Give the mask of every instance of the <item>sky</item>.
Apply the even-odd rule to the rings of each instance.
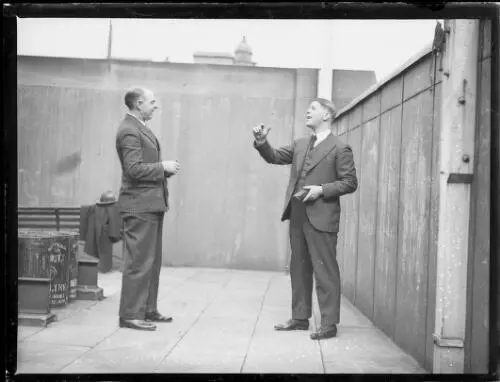
[[[113,33],[112,58],[132,58],[163,61],[167,56],[170,62],[193,63],[193,53],[197,51],[234,53],[234,49],[244,36],[253,50],[253,60],[259,66],[297,68],[322,68],[327,61],[334,69],[374,70],[378,81],[387,76],[433,41],[436,20],[258,20],[244,19],[238,20],[216,19],[112,19]],[[18,54],[66,57],[105,58],[107,54],[108,34],[110,19],[59,19],[18,19]]]

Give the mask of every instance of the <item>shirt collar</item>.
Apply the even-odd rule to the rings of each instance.
[[[323,140],[332,132],[328,130],[329,131],[325,131],[317,134],[316,135],[317,140]]]
[[[138,117],[133,114],[129,112],[127,112],[127,114],[133,117],[139,121],[143,126],[146,126],[146,123],[138,118]]]

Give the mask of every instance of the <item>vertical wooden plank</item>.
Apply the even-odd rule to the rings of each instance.
[[[378,183],[379,191],[377,201],[377,222],[376,243],[375,284],[374,321],[379,328],[393,339],[395,327],[397,261],[398,251],[398,228],[399,190],[401,138],[401,119],[402,107],[398,106],[381,115],[381,121],[379,159],[379,179]]]
[[[346,201],[346,197],[340,197],[340,205],[341,211],[339,227],[337,249],[337,258],[339,266],[341,276],[341,280],[343,280],[345,276],[344,267],[344,260],[347,256],[346,249],[345,240],[347,225],[348,206]],[[343,142],[348,143],[348,134],[349,118],[349,114],[344,114],[340,119],[336,120],[337,129],[336,130],[336,134]]]
[[[346,197],[341,197],[339,201],[341,210],[339,226],[338,238],[337,247],[337,258],[339,266],[342,281],[344,278],[344,269],[345,247],[345,240],[347,219],[348,209],[347,211]],[[348,123],[349,114],[345,114],[342,118],[338,123],[338,128],[340,129],[341,124],[347,125]],[[344,133],[340,136],[338,136],[339,139],[348,144],[348,139],[347,126]]]
[[[400,203],[398,235],[399,239],[398,248],[398,257],[396,315],[395,339],[400,346],[423,364],[425,358],[427,291],[428,254],[429,242],[429,222],[428,217],[430,202],[430,189],[432,157],[432,93],[425,92],[405,102],[403,106],[401,171],[399,205]]]
[[[489,348],[489,307],[490,293],[489,289],[490,281],[490,232],[491,196],[490,192],[491,164],[491,57],[484,55],[479,64],[481,76],[478,97],[478,110],[479,116],[476,128],[475,155],[475,167],[471,193],[471,218],[469,250],[468,273],[468,298],[467,320],[469,329],[466,336],[465,351],[465,372],[487,374],[488,370]],[[487,24],[491,24],[491,20],[482,23],[484,29],[488,29]],[[484,43],[488,43],[492,40],[486,37]]]
[[[56,117],[52,123],[51,130],[51,137],[52,143],[51,148],[55,153],[51,165],[55,166],[57,162],[67,156],[81,151],[81,122],[82,115],[79,111],[80,105],[75,99],[81,99],[79,89],[69,88],[54,88],[55,95],[55,99],[58,99]],[[78,205],[76,199],[76,192],[75,181],[78,177],[79,173],[79,167],[70,172],[56,175],[51,173],[45,180],[50,183],[50,203],[55,206],[68,207]],[[98,161],[99,170],[94,172],[95,176],[100,177],[102,173],[109,171],[106,160]],[[95,144],[101,144],[100,134],[97,135]],[[96,99],[98,105],[101,103]],[[99,180],[97,184],[102,184]]]
[[[345,295],[350,301],[354,303],[356,298],[356,275],[358,251],[357,252],[358,234],[359,208],[359,189],[351,194],[343,196],[346,207],[346,216],[343,263],[344,265],[344,277],[342,281],[342,287]],[[349,131],[348,136],[348,142],[352,149],[357,173],[358,180],[362,177],[361,154],[361,145],[362,131],[359,126]],[[349,120],[351,124],[353,116],[350,114]],[[357,112],[360,113],[359,109]]]
[[[381,91],[381,114],[388,110],[401,104],[403,95],[403,74],[391,80],[389,83],[384,85]]]
[[[339,136],[344,136],[344,134],[347,138],[347,132],[349,125],[349,118],[350,112],[349,114],[343,115],[338,123],[338,127],[337,134]]]
[[[28,113],[20,113],[21,106],[27,109],[28,97],[30,96],[29,87],[18,85],[17,97],[18,111],[17,144],[18,182],[18,206],[31,206],[33,202],[36,206],[38,200],[33,200],[35,196],[32,196],[33,175],[33,171],[32,167],[28,161],[27,153],[29,152],[29,141],[37,131],[36,129],[30,134],[29,122],[27,117]],[[34,153],[31,153],[33,158]]]
[[[331,128],[332,134],[336,136],[338,135],[338,121],[336,121],[332,123]]]
[[[175,256],[178,252],[179,240],[179,222],[183,218],[184,206],[184,189],[189,186],[186,181],[185,171],[189,172],[189,166],[187,166],[188,155],[186,157],[185,148],[186,143],[181,137],[185,126],[185,122],[182,118],[185,114],[184,104],[182,95],[177,97],[160,89],[157,96],[161,103],[160,123],[162,133],[158,138],[162,148],[162,160],[178,159],[181,165],[181,170],[177,176],[168,179],[169,201],[170,211],[165,215],[163,237],[163,241],[165,244],[163,254],[163,265],[172,265]]]
[[[198,129],[194,126],[203,126],[205,113],[203,106],[203,95],[193,96],[187,97],[181,97],[185,114],[182,119],[186,128],[181,131],[180,139],[183,156],[179,159],[183,165],[182,171],[178,175],[177,181],[182,180],[186,186],[182,190],[182,196],[180,209],[178,213],[177,227],[177,246],[170,251],[172,265],[196,265],[205,266],[212,263],[215,267],[219,266],[217,256],[213,251],[211,243],[214,232],[213,228],[207,231],[206,226],[216,227],[217,210],[220,211],[222,198],[216,196],[224,190],[221,181],[221,166],[216,153],[209,150],[197,150],[193,142],[210,144],[212,133],[218,138],[222,138],[221,129],[211,132],[206,129]],[[199,195],[202,190],[206,200],[210,200],[210,203],[202,203]],[[208,162],[212,164],[208,175],[205,166]],[[196,233],[196,240],[193,240],[193,233]],[[196,184],[196,187],[188,186]],[[221,113],[225,110],[221,109]]]
[[[439,195],[440,161],[439,142],[440,138],[441,108],[441,84],[439,83],[434,86],[433,115],[432,158],[431,182],[430,186],[431,198],[429,217],[430,230],[429,251],[427,296],[428,294],[426,333],[426,342],[424,367],[429,371],[433,369],[434,343],[435,316],[436,298],[436,288],[438,240]]]
[[[368,318],[373,319],[374,286],[375,247],[377,214],[378,168],[379,146],[380,116],[365,123],[361,126],[362,132],[361,155],[359,162],[364,175],[360,178],[359,191],[359,222],[357,242],[358,256],[356,283],[356,305]]]
[[[474,153],[477,95],[479,20],[446,20],[445,25],[451,30],[445,46],[443,65],[449,72],[449,76],[442,83],[442,103],[440,147],[441,158],[440,163],[440,200],[438,241],[435,334],[435,342],[433,371],[437,373],[460,373],[464,371],[464,345],[466,329],[467,303],[467,271],[470,213],[470,183],[449,183],[449,175],[455,173],[472,174],[474,167]],[[463,161],[464,155],[469,155],[469,160]]]
[[[433,67],[433,56],[429,54],[417,63],[410,71],[405,74],[404,79],[403,99],[406,100],[414,96],[425,89],[430,88],[433,84],[433,79],[434,75],[432,65]]]
[[[240,163],[229,176],[234,178],[242,176],[241,167],[248,168],[248,176],[242,177],[247,184],[242,188],[246,192],[244,200],[239,201],[239,205],[243,204],[248,208],[240,218],[245,221],[244,225],[243,238],[239,256],[246,261],[234,262],[239,267],[244,266],[251,269],[283,269],[287,247],[282,245],[282,239],[288,236],[287,225],[280,221],[284,203],[284,198],[290,174],[290,166],[272,166],[265,163],[252,146],[251,140],[247,140],[249,126],[242,122],[241,129],[234,135],[232,147],[236,148],[236,142],[241,142],[240,150],[232,151],[232,157],[236,158],[240,155],[248,160]],[[264,100],[256,110],[261,110],[262,115],[271,115],[270,124],[274,127],[270,139],[275,147],[289,144],[292,135],[291,126],[293,126],[293,103],[288,100],[274,100],[270,102]],[[252,119],[252,111],[248,108],[243,114],[243,121]],[[235,204],[233,209],[237,208],[238,200]],[[243,103],[241,110],[246,109]],[[238,117],[235,113],[233,120]],[[281,247],[281,252],[276,251]]]

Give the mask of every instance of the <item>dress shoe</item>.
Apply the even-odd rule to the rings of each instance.
[[[308,330],[309,326],[309,320],[301,320],[291,319],[286,322],[286,323],[282,324],[278,324],[274,326],[274,329],[280,331],[302,330]]]
[[[337,333],[337,329],[336,325],[331,326],[333,327],[323,328],[323,327],[318,330],[320,331],[314,332],[312,333],[310,337],[313,340],[318,340],[336,337]]]
[[[152,312],[150,313],[146,313],[145,318],[146,321],[149,322],[170,322],[172,321],[172,317],[163,316],[163,315],[158,312]]]
[[[120,318],[119,321],[119,327],[124,328],[129,328],[138,330],[155,331],[157,327],[153,324],[146,322],[142,320],[127,320]]]

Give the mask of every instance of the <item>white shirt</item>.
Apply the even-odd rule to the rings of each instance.
[[[129,115],[130,115],[138,120],[142,125],[146,126],[146,123],[142,120],[141,120],[136,116],[133,114],[129,112],[126,113]]]
[[[314,147],[315,147],[328,137],[329,134],[331,134],[331,131],[328,130],[317,134],[316,133],[316,138],[317,138],[315,142]]]

